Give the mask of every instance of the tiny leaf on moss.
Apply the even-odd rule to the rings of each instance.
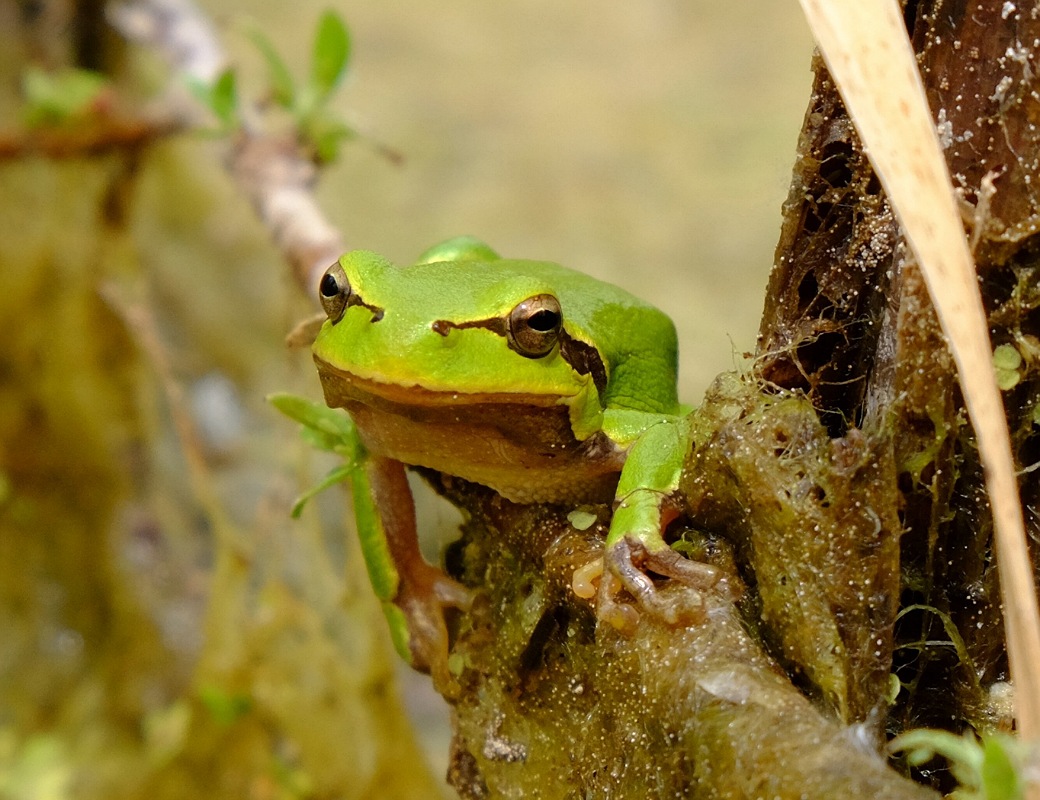
[[[198,693],[199,699],[217,723],[224,726],[230,725],[249,712],[252,707],[252,700],[248,695],[240,693],[231,693],[218,686],[209,685],[201,687]]]
[[[1018,369],[1021,365],[1023,360],[1020,352],[1013,344],[1001,344],[994,349],[993,356],[994,365],[999,369],[1006,369],[1011,370]]]

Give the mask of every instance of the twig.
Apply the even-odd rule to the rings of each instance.
[[[20,129],[0,133],[0,161],[15,159],[37,154],[52,159],[78,158],[104,155],[108,153],[134,151],[144,147],[176,131],[179,126],[177,121],[169,118],[149,119],[104,118],[68,127],[41,129]]]
[[[340,231],[330,223],[314,198],[313,189],[318,169],[292,138],[269,135],[249,124],[233,139],[226,163],[230,176],[254,207],[292,271],[293,276],[300,288],[316,300],[315,286],[323,270],[346,249]],[[219,74],[227,59],[215,31],[206,16],[189,0],[135,0],[114,6],[109,15],[114,25],[129,39],[163,55],[175,74],[165,102],[176,108],[175,115],[182,120],[201,121],[202,109],[189,98],[184,86],[189,77],[209,82]]]
[[[346,250],[340,231],[330,223],[315,199],[313,188],[318,171],[312,162],[302,157],[296,141],[261,135],[241,134],[234,142],[227,161],[227,168],[238,187],[250,200],[283,256],[290,265],[297,284],[317,302],[316,286],[324,270]]]

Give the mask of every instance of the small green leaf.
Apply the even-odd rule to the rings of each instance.
[[[467,659],[465,655],[456,651],[452,651],[448,658],[448,668],[450,673],[459,678],[463,673],[467,666]]]
[[[588,530],[597,522],[597,515],[585,510],[577,509],[568,513],[567,518],[569,523],[575,530],[582,531]]]
[[[221,124],[221,129],[210,133],[225,133],[236,124],[236,113],[238,101],[235,74],[230,68],[222,72],[215,81],[210,82],[191,76],[186,79],[187,86],[198,101],[209,109],[217,117]]]
[[[209,106],[220,121],[229,128],[235,124],[235,118],[238,102],[235,72],[230,68],[226,68],[218,77],[211,87]]]
[[[988,735],[979,739],[970,729],[960,736],[947,731],[924,729],[914,729],[899,735],[889,743],[890,752],[904,751],[910,765],[922,765],[937,755],[944,757],[954,778],[959,782],[959,788],[949,796],[969,800],[1022,800],[1024,789],[1020,771],[1023,751],[1020,742],[1013,737],[1004,735]]]
[[[1001,391],[1007,391],[1017,386],[1021,379],[1019,371],[1015,369],[1001,369],[997,368],[995,372],[997,384]]]
[[[282,413],[300,424],[343,441],[354,436],[354,424],[341,410],[331,409],[324,405],[298,396],[286,393],[273,393],[266,399]]]
[[[272,97],[275,102],[283,108],[289,109],[294,105],[296,92],[293,80],[287,66],[275,49],[270,39],[257,27],[248,32],[249,37],[261,54],[266,64]]]
[[[199,689],[199,699],[218,724],[226,726],[231,724],[250,711],[252,707],[252,699],[247,695],[239,693],[232,694],[218,686],[204,686]]]
[[[993,354],[993,359],[994,365],[997,369],[1012,370],[1018,369],[1021,365],[1023,360],[1020,352],[1013,344],[1002,344],[995,348]]]
[[[354,464],[346,464],[337,467],[330,471],[323,479],[299,496],[294,502],[291,512],[292,518],[298,518],[307,502],[318,494],[331,486],[349,479],[355,468]]]
[[[321,98],[326,97],[336,86],[343,76],[350,54],[350,38],[346,27],[340,16],[329,9],[321,17],[314,43],[311,76],[311,82]]]
[[[694,558],[698,548],[690,542],[680,539],[671,544],[671,548],[678,553],[689,558]]]
[[[209,83],[193,75],[187,75],[184,80],[188,88],[197,101],[208,108],[212,105],[212,87]]]
[[[890,673],[889,678],[886,700],[889,705],[894,705],[902,688],[902,683],[898,676],[894,673]]]
[[[1023,794],[1021,781],[1008,746],[1013,740],[1007,737],[989,736],[983,739],[983,758],[981,766],[981,783],[985,800],[1021,800]]]
[[[339,451],[344,445],[344,438],[338,434],[330,434],[325,431],[304,425],[300,427],[300,433],[301,437],[306,444],[315,449],[334,453]]]
[[[976,772],[981,765],[981,749],[972,735],[960,736],[947,731],[921,728],[908,731],[894,738],[889,744],[889,749],[894,752],[902,751],[906,753],[908,763],[914,766],[925,764],[937,755],[941,755],[950,761],[968,768],[971,772]]]

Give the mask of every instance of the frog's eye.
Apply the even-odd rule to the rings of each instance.
[[[508,317],[507,341],[512,349],[524,356],[534,358],[545,356],[552,350],[558,339],[562,321],[562,312],[558,299],[551,294],[542,294],[526,299],[513,308]]]
[[[349,281],[342,266],[337,262],[327,269],[319,284],[319,297],[322,306],[332,324],[336,324],[342,317],[349,304],[351,289]]]

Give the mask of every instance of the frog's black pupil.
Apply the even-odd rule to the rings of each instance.
[[[320,285],[320,293],[325,297],[330,298],[336,296],[339,292],[339,286],[337,281],[333,275],[327,272],[322,279]]]
[[[528,321],[529,328],[539,332],[547,332],[552,330],[557,326],[559,319],[559,315],[551,310],[544,309],[537,312],[530,317]]]

